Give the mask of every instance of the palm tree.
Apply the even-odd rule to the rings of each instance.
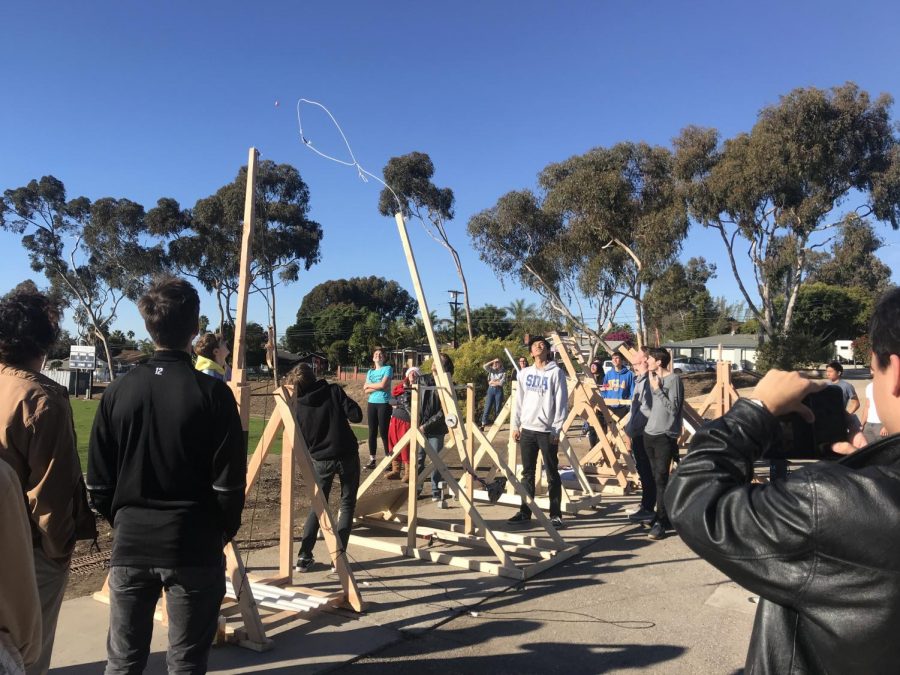
[[[515,332],[523,333],[528,332],[531,325],[540,318],[536,306],[528,302],[524,299],[515,299],[505,308],[508,313]]]

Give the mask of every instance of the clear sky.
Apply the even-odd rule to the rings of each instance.
[[[450,228],[468,276],[472,307],[534,296],[509,283],[504,289],[471,247],[464,229],[469,217],[509,190],[533,187],[542,167],[594,147],[629,140],[666,145],[687,123],[718,127],[726,136],[752,128],[758,110],[797,86],[831,87],[852,80],[871,93],[900,94],[900,5],[875,1],[643,2],[331,2],[95,2],[6,3],[0,52],[4,82],[0,116],[0,189],[17,187],[49,173],[64,181],[70,197],[127,197],[151,207],[165,195],[188,207],[234,178],[251,145],[260,148],[262,158],[295,165],[311,188],[311,216],[325,227],[321,263],[279,293],[279,332],[291,324],[302,297],[314,285],[328,279],[372,274],[393,278],[412,289],[393,221],[377,214],[378,184],[359,182],[354,170],[321,160],[299,143],[294,105],[300,96],[323,102],[340,121],[361,164],[377,175],[390,157],[417,150],[429,153],[436,167],[435,182],[456,192],[456,217]],[[419,229],[411,229],[431,307],[447,316],[447,290],[460,287],[448,255]],[[720,265],[712,294],[739,299],[719,241],[699,228],[692,229],[682,256],[703,255]],[[17,235],[1,232],[0,291],[28,277],[46,283],[29,268]],[[310,118],[310,136],[320,149],[341,152],[335,132]],[[882,258],[894,269],[900,268],[900,236],[885,226]],[[114,327],[146,335],[135,308],[127,306]],[[249,315],[265,324],[264,302],[254,299]],[[215,303],[209,298],[202,311],[214,319]],[[634,310],[625,307],[619,317],[630,321]]]

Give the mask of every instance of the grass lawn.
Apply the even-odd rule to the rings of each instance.
[[[78,442],[78,450],[81,461],[82,470],[87,470],[87,451],[91,429],[99,400],[87,400],[70,398],[73,411],[73,416]],[[252,452],[256,447],[265,427],[265,419],[255,417],[250,419],[249,438],[249,451]],[[353,430],[357,438],[361,440],[367,438],[367,429],[361,426],[352,426]],[[279,454],[281,450],[281,440],[280,435],[276,440],[272,452]]]

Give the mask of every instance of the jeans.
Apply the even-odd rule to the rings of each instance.
[[[547,476],[550,507],[550,517],[561,517],[561,482],[558,469],[558,455],[559,447],[558,443],[550,443],[550,432],[539,432],[522,428],[519,443],[523,468],[522,473],[522,482],[528,495],[533,499],[535,494],[535,478],[538,450],[542,455]],[[519,511],[530,517],[532,512],[523,501]]]
[[[499,386],[488,386],[484,410],[481,422],[482,426],[486,426],[488,421],[490,408],[494,407],[494,419],[499,414],[502,406],[503,398],[503,388]]]
[[[656,489],[656,520],[666,528],[671,528],[665,509],[664,496],[670,473],[673,457],[677,452],[677,439],[664,434],[658,435],[645,434],[643,438],[645,450],[651,465]]]
[[[367,407],[368,435],[368,447],[370,457],[375,457],[377,453],[377,440],[380,435],[384,450],[386,457],[389,453],[389,442],[388,437],[389,425],[392,409],[389,403],[368,403]]]
[[[217,629],[218,614],[225,592],[224,559],[222,565],[214,566],[168,568],[112,566],[109,573],[110,605],[110,624],[107,642],[108,660],[105,675],[138,674],[143,672],[149,655],[153,624],[153,616],[161,591],[165,590],[169,624],[168,637],[167,665],[169,674],[199,675],[207,672],[208,655]]]
[[[433,436],[431,437],[426,437],[426,441],[434,452],[440,454],[444,446],[444,436]],[[426,455],[424,447],[417,447],[417,474],[420,475],[424,470]],[[439,489],[439,484],[441,477],[437,469],[434,469],[431,475],[431,480],[432,494],[436,494]]]
[[[657,492],[653,469],[646,450],[643,434],[637,434],[632,439],[632,454],[642,486],[641,507],[648,511],[654,511],[656,504]]]
[[[352,525],[360,476],[360,464],[358,454],[344,458],[331,460],[313,460],[316,476],[316,481],[327,500],[330,493],[335,475],[340,476],[341,490],[340,513],[336,531],[340,541],[340,552],[346,551]],[[319,522],[315,510],[311,508],[305,523],[300,543],[299,557],[308,559],[312,557],[314,547],[319,530]]]
[[[38,661],[26,668],[27,675],[43,675],[49,670],[58,618],[69,575],[69,561],[60,562],[50,558],[45,554],[42,548],[38,545],[33,549],[34,555],[35,571],[41,608],[42,624],[42,637],[41,652]]]

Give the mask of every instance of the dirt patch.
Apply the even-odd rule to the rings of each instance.
[[[716,381],[716,377],[715,373],[707,372],[709,373],[698,373],[682,374],[681,376],[685,392],[685,399],[690,399],[696,397],[705,395],[712,391]],[[731,373],[731,379],[733,387],[737,390],[755,387],[760,380],[760,376],[750,372],[741,371]]]

